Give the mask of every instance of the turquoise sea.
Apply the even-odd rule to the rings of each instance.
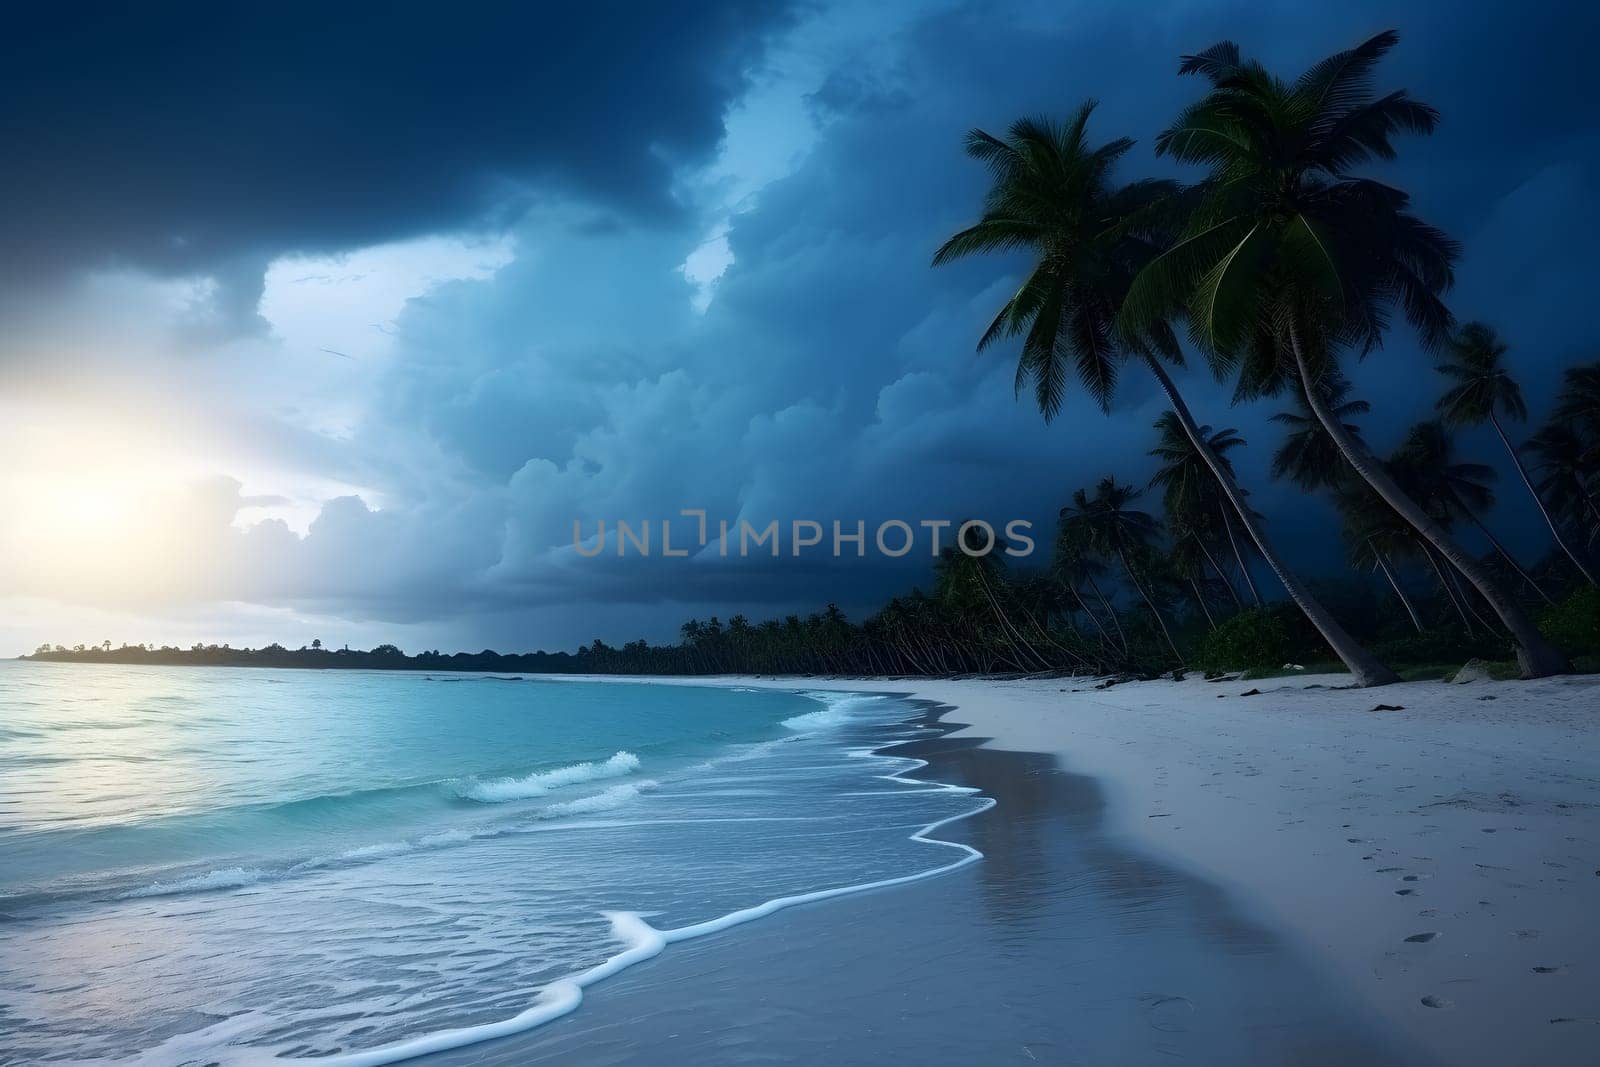
[[[95,666],[0,662],[0,1062],[119,1061],[154,1063],[386,1062],[522,1031],[578,1008],[583,988],[678,941],[756,920],[790,903],[923,876],[975,860],[973,849],[921,838],[923,831],[988,806],[976,792],[900,777],[921,764],[884,748],[925,735],[917,708],[894,697],[470,675]]]

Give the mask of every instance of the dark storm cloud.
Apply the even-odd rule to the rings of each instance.
[[[780,2],[714,1],[688,4],[186,3],[13,6],[0,36],[0,64],[8,86],[0,105],[7,160],[0,172],[0,259],[8,280],[117,261],[165,272],[205,271],[256,292],[264,260],[279,251],[337,249],[476,223],[522,198],[573,192],[636,217],[671,213],[673,168],[704,160],[722,137],[722,116],[770,34],[788,20]]]
[[[515,169],[528,190],[575,191],[608,210],[553,203],[517,222],[517,259],[486,279],[447,284],[407,307],[355,442],[384,463],[370,480],[394,506],[335,500],[303,541],[277,526],[217,535],[254,564],[216,581],[222,594],[378,620],[456,619],[473,642],[520,646],[671,636],[685,614],[743,610],[759,616],[836,601],[858,613],[929,575],[926,557],[897,562],[577,560],[571,551],[572,521],[666,519],[691,506],[731,519],[1030,518],[1042,536],[1071,491],[1109,473],[1142,486],[1160,397],[1137,368],[1128,368],[1109,418],[1078,394],[1050,427],[1010,389],[1015,351],[972,347],[1024,264],[1001,258],[930,270],[933,248],[978,214],[987,175],[960,152],[963,133],[1099,98],[1094,137],[1136,136],[1123,177],[1171,172],[1150,150],[1154,136],[1202,86],[1176,76],[1177,57],[1231,37],[1285,76],[1388,25],[1403,35],[1377,84],[1410,89],[1444,114],[1436,137],[1403,139],[1401,161],[1376,171],[1415,193],[1419,213],[1463,240],[1466,252],[1452,306],[1504,330],[1537,417],[1563,364],[1597,355],[1590,251],[1600,234],[1596,128],[1582,86],[1600,16],[1580,5],[1363,3],[983,4],[885,14],[874,52],[842,46],[809,101],[818,136],[794,170],[742,205],[726,236],[734,259],[702,317],[680,265],[705,236],[707,218],[673,214],[668,162],[705,157],[719,135],[721,108],[769,20],[684,9],[648,32],[617,17],[618,57],[608,40],[437,29],[452,56],[474,40],[494,62],[480,69],[428,70],[414,52],[357,44],[356,64],[375,84],[312,61],[316,37],[296,36],[287,53],[318,74],[308,85],[259,59],[235,117],[265,116],[274,181],[240,164],[256,158],[250,137],[213,115],[216,167],[188,140],[180,162],[142,153],[128,185],[154,209],[149,221],[95,202],[95,222],[68,227],[75,256],[118,249],[159,266],[221,261],[269,242],[345,244],[466,221],[511,192],[485,183]],[[1267,476],[1280,402],[1230,407],[1230,390],[1193,366],[1180,382],[1202,421],[1239,428],[1251,444],[1233,458],[1282,548],[1308,572],[1331,572],[1341,551],[1335,516]],[[1368,437],[1384,448],[1430,409],[1442,386],[1404,325],[1354,375],[1373,408]],[[1493,524],[1530,558],[1548,545],[1506,472]],[[168,166],[228,240],[170,246],[186,197],[157,185]],[[76,126],[82,146],[61,158],[110,160],[139,135],[102,120]],[[227,61],[205,54],[165,89],[174,104],[193,86],[233,82]],[[1473,458],[1502,463],[1493,441],[1465,437]],[[408,92],[413,76],[450,89],[437,101]],[[525,49],[551,65],[535,72],[509,59]],[[173,131],[152,130],[153,144],[179,145]],[[438,456],[449,478],[419,476]],[[281,114],[268,104],[287,94],[298,104]],[[281,129],[295,109],[309,129]],[[510,79],[521,103],[496,98]]]
[[[572,556],[571,520],[666,518],[689,505],[732,519],[1031,518],[1045,531],[1071,490],[1109,473],[1140,486],[1150,474],[1150,423],[1162,408],[1152,384],[1130,367],[1109,418],[1078,394],[1052,427],[1010,393],[1011,351],[974,355],[971,346],[1023,264],[994,259],[931,271],[931,250],[978,211],[986,175],[959,152],[967,127],[1002,129],[1018,115],[1063,112],[1090,95],[1101,98],[1093,135],[1139,137],[1124,178],[1164,170],[1149,148],[1154,135],[1200,87],[1174,75],[1177,56],[1232,36],[1285,75],[1392,22],[1404,43],[1380,76],[1383,86],[1407,86],[1445,112],[1445,128],[1432,140],[1410,140],[1388,176],[1417,191],[1419,211],[1461,235],[1469,249],[1457,309],[1538,334],[1520,363],[1532,389],[1548,390],[1557,356],[1593,339],[1570,274],[1577,231],[1593,228],[1593,135],[1560,88],[1580,63],[1580,46],[1556,20],[1459,6],[1446,11],[1423,5],[1304,10],[1280,5],[1189,5],[1160,19],[1132,18],[1121,8],[1027,11],[982,4],[907,22],[890,63],[866,64],[845,55],[810,100],[821,134],[803,163],[734,219],[727,241],[734,257],[703,320],[688,313],[689,288],[673,268],[695,237],[693,229],[532,227],[522,244],[542,249],[487,280],[453,287],[410,311],[375,425],[422,425],[434,446],[463,460],[502,505],[489,532],[458,522],[447,533],[477,545],[459,558],[495,561],[487,569],[354,584],[341,597],[379,588],[391,603],[362,610],[425,617],[459,588],[479,610],[625,602],[649,605],[605,636],[669,635],[688,604],[737,603],[758,614],[834,600],[860,613],[927,575],[927,559],[806,564],[765,557],[699,565]],[[1310,571],[1331,570],[1341,550],[1333,515],[1266,477],[1279,402],[1231,408],[1229,390],[1192,367],[1181,384],[1205,422],[1239,427],[1252,445],[1235,461],[1286,550]],[[1431,364],[1403,327],[1356,374],[1373,407],[1369,436],[1387,447],[1438,395]],[[1525,509],[1511,507],[1497,521],[1541,552]],[[1518,72],[1486,89],[1484,73],[1515,57]],[[386,574],[410,572],[403,551]],[[580,637],[546,621],[556,639]]]

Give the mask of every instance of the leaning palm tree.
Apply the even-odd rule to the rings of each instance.
[[[1206,445],[1197,424],[1162,361],[1181,363],[1181,349],[1165,318],[1147,320],[1138,331],[1119,335],[1113,326],[1133,276],[1170,240],[1179,188],[1172,182],[1146,180],[1118,186],[1111,179],[1115,163],[1134,143],[1124,138],[1092,147],[1085,132],[1094,104],[1090,101],[1062,126],[1040,118],[1017,121],[1003,139],[975,129],[968,135],[967,153],[990,167],[993,178],[980,222],[952,236],[934,255],[934,266],[979,253],[1026,251],[1035,259],[1020,287],[1002,307],[977,344],[981,350],[1002,339],[1022,337],[1016,380],[1017,391],[1032,384],[1040,411],[1048,421],[1060,412],[1072,376],[1077,378],[1101,407],[1108,410],[1121,360],[1135,357],[1155,376],[1185,432],[1203,456],[1242,525],[1288,593],[1362,685],[1385,684],[1399,679],[1350,636],[1276,553],[1229,471]]]
[[[1438,401],[1437,407],[1445,419],[1457,426],[1475,426],[1487,422],[1493,429],[1511,458],[1517,474],[1538,508],[1556,543],[1591,584],[1597,584],[1595,574],[1581,554],[1570,545],[1543,502],[1501,424],[1501,417],[1517,421],[1525,421],[1527,412],[1520,388],[1503,364],[1508,347],[1485,323],[1473,322],[1463,326],[1447,343],[1451,360],[1438,366],[1437,370],[1457,381]]]
[[[1210,628],[1215,629],[1217,623],[1207,596],[1207,587],[1211,581],[1206,572],[1208,562],[1215,570],[1215,561],[1205,543],[1205,535],[1200,529],[1185,522],[1181,516],[1174,516],[1169,512],[1167,522],[1172,538],[1172,545],[1167,557],[1167,566],[1174,577],[1186,584],[1193,600],[1200,609]],[[1219,579],[1237,604],[1242,607],[1237,594],[1224,575],[1218,572]]]
[[[1477,528],[1507,565],[1548,604],[1555,603],[1508,551],[1482,519],[1480,514],[1493,508],[1496,499],[1490,484],[1495,478],[1495,470],[1484,464],[1458,460],[1454,441],[1442,420],[1425,420],[1412,427],[1399,449],[1396,463],[1407,475],[1396,480],[1446,528],[1459,519],[1465,519]]]
[[[1287,478],[1307,491],[1338,488],[1348,470],[1337,444],[1324,428],[1300,393],[1295,394],[1298,411],[1275,413],[1270,419],[1289,428],[1286,437],[1272,457],[1271,475],[1274,479]],[[1346,400],[1351,384],[1341,376],[1329,375],[1322,383],[1326,403],[1351,438],[1361,440],[1361,429],[1349,419],[1368,413],[1370,406],[1365,400]]]
[[[1098,483],[1092,499],[1082,488],[1074,492],[1071,504],[1061,509],[1062,524],[1067,531],[1079,533],[1086,544],[1102,555],[1116,557],[1122,565],[1130,583],[1149,608],[1168,646],[1181,663],[1182,658],[1158,605],[1133,564],[1133,556],[1147,553],[1160,528],[1152,516],[1129,506],[1143,494],[1137,489],[1117,483],[1113,477],[1107,476]]]
[[[1128,644],[1116,612],[1104,595],[1097,580],[1106,572],[1105,564],[1093,556],[1080,531],[1062,526],[1058,528],[1049,574],[1073,599],[1099,633],[1108,659],[1113,659],[1113,642],[1105,626],[1083,595],[1083,587],[1087,585],[1116,630],[1121,653],[1126,656]]]
[[[1458,244],[1411,213],[1409,196],[1397,188],[1352,173],[1364,161],[1393,158],[1395,132],[1431,133],[1438,113],[1400,91],[1377,97],[1371,87],[1372,71],[1398,39],[1388,31],[1314,65],[1292,83],[1280,79],[1228,41],[1184,60],[1179,72],[1200,74],[1210,80],[1211,90],[1157,139],[1157,152],[1211,170],[1181,238],[1144,267],[1127,294],[1118,328],[1124,336],[1141,336],[1151,323],[1186,315],[1191,340],[1209,355],[1217,372],[1235,376],[1240,397],[1275,394],[1293,382],[1354,471],[1479,590],[1514,639],[1523,675],[1534,677],[1570,671],[1570,665],[1500,582],[1394,481],[1380,460],[1349,435],[1327,402],[1322,384],[1345,347],[1365,355],[1380,345],[1391,309],[1400,308],[1429,349],[1445,341],[1454,323],[1440,296],[1452,283]]]
[[[1600,446],[1600,362],[1567,369],[1564,373],[1563,383],[1553,415],[1555,419],[1568,421],[1577,427],[1593,450]]]
[[[1522,449],[1534,457],[1534,472],[1541,477],[1535,488],[1542,499],[1548,500],[1556,518],[1572,526],[1591,530],[1591,542],[1595,532],[1600,532],[1600,506],[1593,487],[1600,473],[1600,465],[1588,444],[1570,424],[1552,420],[1524,443]]]
[[[1413,531],[1361,481],[1347,478],[1332,486],[1335,504],[1343,519],[1343,533],[1349,561],[1356,568],[1381,572],[1419,633],[1425,632],[1425,626],[1415,606],[1400,580],[1394,560],[1412,555],[1417,551]]]
[[[1232,593],[1232,584],[1211,555],[1202,535],[1212,526],[1211,517],[1218,517],[1242,577],[1256,605],[1261,605],[1261,599],[1234,533],[1228,504],[1199,449],[1189,439],[1177,417],[1170,411],[1159,416],[1154,425],[1160,435],[1157,446],[1148,453],[1162,462],[1149,484],[1163,487],[1163,504],[1169,520],[1180,522],[1195,535],[1197,544]],[[1210,426],[1200,426],[1198,435],[1230,475],[1234,472],[1227,453],[1244,445],[1246,441],[1231,427],[1213,433]]]

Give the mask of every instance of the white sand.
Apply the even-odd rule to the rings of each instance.
[[[1348,679],[1331,675],[1260,682],[1143,682],[1096,691],[1088,681],[718,679],[726,684],[912,692],[959,708],[948,716],[999,748],[1054,753],[1065,769],[1095,777],[1107,794],[1109,829],[1134,845],[1224,887],[1268,925],[1325,963],[1332,974],[1405,1034],[1450,1063],[1600,1063],[1600,677],[1466,684],[1412,683],[1365,691],[1334,689]],[[1379,703],[1404,705],[1402,711],[1372,712]]]

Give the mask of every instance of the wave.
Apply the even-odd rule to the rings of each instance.
[[[991,809],[997,801],[970,787],[908,779],[902,776],[928,765],[926,760],[884,755],[886,750],[908,742],[897,742],[874,749],[851,751],[849,755],[890,760],[910,765],[883,777],[922,788],[972,795],[981,803],[973,809],[936,820],[911,833],[910,840],[959,852],[951,862],[913,873],[775,898],[694,925],[664,930],[651,926],[641,914],[630,912],[603,912],[611,924],[611,935],[625,947],[594,967],[544,986],[525,1010],[509,1018],[477,1025],[442,1030],[371,1049],[311,1059],[285,1058],[273,1062],[325,1065],[329,1067],[376,1067],[529,1031],[575,1011],[582,1003],[585,988],[662,953],[669,944],[690,940],[760,919],[794,906],[920,881],[953,871],[982,859],[984,854],[970,845],[928,836],[941,827]],[[628,788],[636,795],[638,786],[613,786],[600,796]],[[805,720],[824,711],[795,717]]]
[[[781,725],[789,730],[808,733],[844,725],[851,721],[853,709],[863,703],[881,698],[872,696],[820,692],[804,694],[824,704],[821,710],[804,713],[781,721]]]
[[[329,870],[368,863],[416,852],[454,847],[481,840],[532,830],[533,823],[430,832],[411,840],[380,843],[349,849],[335,854],[309,859],[278,869],[231,867],[165,882],[158,882],[122,893],[118,899],[136,899],[239,889],[265,882],[310,875]],[[637,798],[643,791],[656,787],[659,783],[649,779],[609,787],[598,793],[550,804],[533,813],[533,820],[541,821],[612,810]]]
[[[605,761],[579,763],[544,772],[537,772],[521,778],[507,778],[468,782],[457,790],[458,797],[482,803],[502,803],[544,796],[554,789],[576,784],[626,776],[639,769],[640,761],[632,752],[620,751]]]
[[[159,882],[128,892],[124,896],[130,899],[156,897],[189,893],[241,888],[259,883],[268,876],[262,869],[253,868],[232,867],[212,871],[196,876],[163,883]]]
[[[549,805],[539,812],[540,818],[552,818],[575,814],[583,814],[613,809],[636,798],[643,791],[659,784],[652,780],[644,780],[637,783],[622,784],[609,787],[598,794]]]

